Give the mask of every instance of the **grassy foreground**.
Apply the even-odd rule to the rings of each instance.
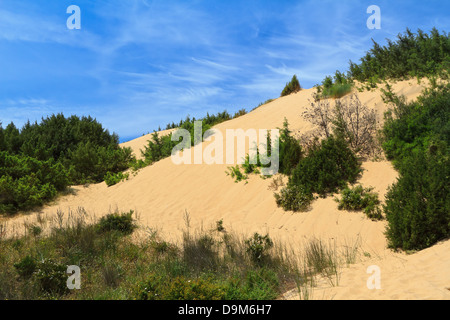
[[[39,299],[128,300],[137,299],[160,300],[271,300],[280,298],[288,290],[297,289],[300,299],[309,299],[317,276],[327,279],[331,285],[337,285],[339,280],[339,270],[344,264],[354,263],[358,250],[357,245],[340,252],[334,246],[315,239],[307,243],[301,255],[274,241],[267,235],[256,234],[246,239],[226,230],[220,220],[215,227],[206,231],[191,231],[189,225],[189,214],[185,215],[186,229],[179,244],[165,242],[154,230],[138,227],[132,211],[128,213],[112,213],[92,223],[87,223],[90,219],[84,209],[80,208],[75,212],[70,212],[66,215],[60,211],[52,221],[39,220],[36,224],[27,226],[26,235],[10,237],[0,236],[0,299]],[[80,267],[81,290],[67,290],[67,268],[70,264]],[[8,227],[2,226],[4,235]]]

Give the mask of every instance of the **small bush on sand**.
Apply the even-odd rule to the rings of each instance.
[[[341,198],[335,200],[339,203],[338,208],[339,210],[362,211],[372,220],[381,220],[382,218],[379,198],[377,193],[372,192],[374,188],[364,188],[360,185],[353,188],[348,187],[341,191]]]
[[[100,232],[107,232],[116,231],[120,232],[124,234],[131,234],[135,230],[137,226],[135,225],[133,217],[134,211],[131,211],[127,213],[118,214],[120,213],[115,213],[109,214],[101,218],[97,226],[97,230]]]

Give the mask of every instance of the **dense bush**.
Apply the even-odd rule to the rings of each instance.
[[[291,134],[287,120],[286,118],[283,125],[283,129],[280,131],[279,146],[279,172],[283,174],[289,175],[292,171],[297,165],[303,156],[303,152],[302,148],[300,144]]]
[[[380,204],[377,193],[372,192],[374,188],[364,188],[360,185],[353,188],[347,187],[341,191],[341,198],[335,200],[339,203],[338,208],[339,210],[362,211],[372,220],[381,220],[382,218]]]
[[[51,159],[46,161],[42,161],[23,155],[12,155],[4,151],[0,153],[0,213],[10,213],[19,210],[26,210],[41,205],[55,197],[59,191],[64,190],[69,183],[68,173],[62,165]]]
[[[262,236],[256,232],[252,237],[246,240],[245,243],[247,248],[247,252],[250,256],[252,261],[259,263],[268,255],[267,251],[273,247],[273,242],[268,235]]]
[[[376,78],[380,80],[395,79],[405,79],[415,77],[423,77],[433,75],[447,76],[449,74],[441,71],[450,70],[450,39],[447,33],[441,33],[434,27],[429,34],[425,33],[419,29],[416,34],[407,29],[405,33],[397,35],[397,41],[387,40],[387,46],[382,46],[373,40],[373,48],[362,58],[360,65],[350,62],[350,76],[354,79],[363,82]]]
[[[294,75],[289,83],[287,83],[281,94],[281,98],[282,97],[298,92],[302,89],[300,85],[299,81],[296,75]]]
[[[305,191],[305,187],[292,184],[289,185],[281,189],[280,194],[274,194],[276,201],[277,205],[287,211],[295,211],[293,212],[305,211],[309,208],[311,203],[314,199],[312,193]]]
[[[120,172],[116,174],[111,174],[113,173],[108,172],[105,177],[105,182],[109,188],[109,186],[112,186],[120,182],[128,179],[129,178],[129,174],[128,173],[124,174],[125,173]]]
[[[35,273],[35,276],[40,290],[42,290],[45,294],[49,294],[51,296],[58,296],[63,294],[68,291],[67,284],[67,266],[63,264],[56,262],[51,259],[44,259],[38,262]]]
[[[26,210],[41,205],[54,198],[58,192],[62,191],[70,184],[83,184],[89,182],[102,182],[107,172],[116,173],[127,169],[133,158],[131,148],[124,149],[119,147],[117,135],[111,134],[106,130],[95,120],[90,117],[81,117],[73,116],[66,118],[62,113],[45,118],[39,123],[26,123],[20,131],[12,122],[4,129],[0,126],[0,212],[14,212],[18,210]]]
[[[399,167],[403,159],[407,158],[411,155],[413,151],[424,150],[441,141],[450,142],[450,84],[441,85],[433,89],[426,90],[422,96],[418,98],[416,102],[407,103],[402,99],[398,97],[391,97],[389,100],[395,103],[385,117],[385,124],[383,128],[383,148],[389,160],[392,160]]]
[[[401,171],[401,175],[397,183],[390,188],[386,198],[385,212],[388,222],[387,235],[390,247],[401,248],[405,250],[424,249],[450,236],[450,204],[449,193],[450,163],[448,155],[444,157],[430,154],[426,155],[421,152],[414,152],[412,156],[405,160],[405,164]]]
[[[127,213],[118,214],[120,213],[115,213],[109,214],[101,218],[97,225],[97,230],[100,232],[106,232],[117,231],[124,234],[131,234],[135,230],[137,226],[135,225],[133,217],[134,211],[131,211]]]
[[[316,193],[323,196],[329,193],[337,192],[338,190],[346,187],[347,183],[354,183],[361,172],[361,166],[360,162],[345,140],[330,136],[329,138],[312,146],[308,153],[308,156],[304,157],[293,171],[289,179],[289,184],[303,187],[306,193]]]
[[[386,197],[386,202],[384,209],[388,222],[387,235],[390,247],[408,250],[426,248],[450,236],[450,202],[449,198],[450,178],[449,146],[450,136],[449,116],[450,112],[450,83],[427,90],[415,103],[405,103],[404,99],[392,99],[395,103],[393,110],[387,116],[387,120],[383,129],[384,141],[383,146],[389,159],[393,160],[400,174],[398,182],[391,187]]]
[[[315,85],[317,91],[314,96],[315,96],[315,100],[318,100],[332,98],[337,99],[343,97],[351,92],[353,87],[352,80],[347,76],[338,71],[336,71],[334,79],[330,76],[325,77],[321,85]]]

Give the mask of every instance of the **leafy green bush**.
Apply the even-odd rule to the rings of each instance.
[[[19,210],[28,210],[52,200],[58,192],[62,191],[70,184],[83,184],[89,182],[102,182],[107,172],[116,173],[126,170],[133,159],[131,148],[120,148],[117,135],[111,134],[106,130],[95,120],[90,117],[81,118],[74,116],[67,118],[60,114],[42,119],[41,123],[26,123],[19,131],[12,122],[4,129],[0,126],[0,213],[13,213]]]
[[[109,214],[101,218],[97,225],[97,229],[101,232],[107,232],[116,231],[120,232],[124,234],[131,234],[136,228],[133,217],[134,211],[131,211],[127,213],[118,214],[120,213],[115,213]]]
[[[226,171],[226,174],[230,176],[234,179],[236,183],[243,181],[248,179],[248,176],[244,174],[240,171],[240,166],[238,165],[234,166],[232,166],[228,167],[228,171]]]
[[[246,240],[245,242],[247,249],[247,253],[249,254],[252,261],[259,263],[264,260],[267,255],[268,250],[273,247],[273,242],[268,235],[262,236],[256,232],[252,237]]]
[[[283,129],[280,131],[279,146],[279,172],[287,175],[291,175],[290,174],[300,161],[303,156],[303,151],[301,146],[299,142],[291,135],[291,131],[289,129],[289,124],[286,118],[283,125]]]
[[[33,258],[29,255],[28,255],[19,262],[14,264],[14,266],[17,272],[21,278],[28,279],[34,274],[37,269],[37,263],[34,258]]]
[[[387,236],[390,246],[394,248],[400,248],[405,250],[424,249],[450,236],[450,201],[448,196],[450,187],[450,167],[449,158],[450,150],[448,144],[450,140],[450,83],[442,85],[435,85],[429,89],[413,103],[406,103],[404,99],[392,96],[387,96],[394,105],[387,117],[383,130],[383,147],[389,159],[393,160],[395,167],[399,170],[400,176],[396,184],[391,187],[387,195],[384,210],[388,221]]]
[[[128,180],[129,176],[129,174],[127,173],[125,174],[121,172],[114,174],[110,172],[107,172],[106,176],[105,174],[105,183],[106,183],[108,187],[112,186],[122,181],[127,180]]]
[[[50,259],[44,259],[37,264],[37,268],[35,274],[36,280],[38,284],[40,289],[44,292],[52,296],[64,294],[68,291],[67,284],[67,266],[63,264],[58,263]]]
[[[349,147],[348,143],[344,140],[330,136],[329,138],[312,146],[308,153],[308,156],[303,158],[294,170],[289,180],[290,185],[303,186],[305,194],[316,193],[323,196],[329,193],[337,192],[338,190],[346,187],[347,183],[354,183],[361,172],[361,165],[356,156]]]
[[[449,35],[445,32],[441,34],[435,27],[428,34],[419,29],[416,34],[407,29],[404,34],[399,34],[396,41],[387,40],[387,46],[381,46],[373,40],[373,48],[366,53],[359,65],[350,62],[350,73],[351,77],[362,82],[369,80],[373,83],[385,79],[401,79],[427,76],[432,75],[449,76],[442,71],[448,70],[448,64],[450,60],[450,46]]]
[[[302,89],[296,75],[294,75],[289,83],[287,83],[281,94],[282,97],[285,96],[295,93],[301,90]]]
[[[353,188],[346,188],[341,191],[341,198],[335,200],[339,203],[338,208],[339,210],[362,211],[372,220],[382,220],[381,210],[379,206],[380,202],[378,198],[378,194],[373,192],[373,188],[364,188],[360,185]]]
[[[286,211],[295,211],[293,212],[305,211],[309,208],[311,203],[314,199],[314,196],[310,193],[306,192],[303,186],[293,185],[295,184],[290,184],[281,190],[279,194],[275,193],[274,195],[278,206],[283,208]]]
[[[53,199],[59,191],[63,191],[66,187],[68,183],[68,173],[60,163],[56,163],[52,160],[42,161],[27,156],[19,155],[12,155],[7,152],[0,152],[0,213],[12,213],[18,210],[27,210],[37,206],[43,205],[45,202]]]
[[[428,247],[439,241],[450,237],[450,200],[449,196],[450,186],[450,163],[448,155],[444,156],[437,154],[425,154],[421,152],[415,152],[404,161],[398,181],[389,190],[386,196],[386,202],[384,209],[388,223],[387,236],[390,247],[408,250],[420,250]]]

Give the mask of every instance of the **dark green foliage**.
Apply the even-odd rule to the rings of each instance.
[[[19,262],[14,264],[14,266],[19,276],[24,279],[29,279],[34,273],[37,269],[37,263],[33,257],[32,259],[32,257],[28,255]]]
[[[228,171],[226,171],[226,174],[230,176],[234,179],[236,183],[240,182],[241,181],[249,179],[247,178],[249,177],[245,174],[241,172],[239,165],[235,165],[237,166],[232,166],[228,167]]]
[[[169,282],[163,281],[160,276],[152,275],[146,284],[141,286],[139,297],[140,300],[206,300],[210,301],[217,300],[225,300],[225,288],[222,284],[213,282],[209,279],[192,279],[181,276],[177,277]]]
[[[4,130],[0,125],[0,213],[31,209],[36,206],[41,205],[54,198],[58,192],[62,191],[70,184],[83,184],[87,182],[102,182],[107,172],[116,173],[128,168],[130,162],[133,158],[131,149],[123,149],[119,147],[117,134],[111,134],[106,130],[95,120],[90,117],[82,117],[72,116],[68,118],[61,114],[42,119],[41,123],[26,123],[20,131],[11,123]]]
[[[394,103],[393,108],[385,116],[386,120],[383,129],[383,147],[389,160],[393,160],[397,167],[400,165],[403,159],[408,157],[414,151],[423,150],[431,146],[434,141],[450,141],[450,85],[448,84],[426,91],[417,101],[408,104],[402,99],[398,97],[391,97],[390,100]]]
[[[77,183],[96,182],[100,182],[104,180],[107,173],[118,173],[127,169],[129,166],[133,158],[131,149],[127,148],[123,149],[116,146],[101,147],[93,145],[89,140],[87,143],[80,143],[75,150],[67,152],[70,158],[64,161],[67,167],[70,167],[71,179]]]
[[[334,79],[330,76],[325,77],[323,81],[321,86],[316,86],[317,92],[315,96],[315,100],[326,99],[331,98],[338,99],[348,94],[352,91],[352,80],[347,76],[338,71],[336,71]]]
[[[449,193],[450,169],[449,154],[450,128],[449,124],[450,104],[450,83],[429,89],[415,103],[405,103],[404,99],[393,97],[389,99],[395,104],[393,110],[387,114],[387,120],[383,129],[384,149],[389,159],[393,160],[396,167],[400,173],[400,177],[397,183],[391,187],[386,197],[385,214],[388,221],[387,236],[391,247],[409,250],[426,248],[450,236],[450,206]]]
[[[109,186],[112,186],[120,182],[128,179],[129,178],[129,174],[128,173],[124,174],[125,173],[120,172],[116,174],[111,174],[113,173],[108,172],[105,177],[105,182],[109,188]]]
[[[183,128],[188,129],[187,126],[191,126],[196,121],[202,121],[203,125],[207,125],[211,127],[215,125],[229,120],[234,119],[247,114],[247,111],[244,109],[240,109],[233,116],[225,110],[222,112],[218,112],[215,116],[214,114],[210,115],[208,111],[207,116],[196,120],[195,117],[191,119],[188,115],[185,120],[181,120],[179,123],[175,123],[167,124],[166,130],[170,129]]]
[[[397,183],[392,186],[386,196],[386,204],[384,208],[388,222],[387,235],[390,247],[395,248],[401,248],[405,250],[421,250],[449,237],[450,233],[450,188],[449,184],[450,178],[450,163],[447,148],[447,154],[425,154],[421,151],[413,152],[411,156],[404,160],[404,164],[401,169],[401,175]]]
[[[339,203],[338,208],[339,210],[362,211],[372,220],[381,220],[382,218],[380,204],[377,193],[372,192],[374,188],[364,188],[360,185],[353,188],[348,188],[348,187],[341,191],[341,199],[335,199]]]
[[[97,228],[99,232],[106,232],[117,231],[126,235],[131,233],[135,230],[137,226],[135,225],[133,217],[134,211],[131,211],[127,213],[118,214],[120,213],[115,213],[109,214],[101,218],[98,224],[97,223]]]
[[[362,58],[360,65],[350,62],[350,74],[353,79],[363,82],[367,81],[378,82],[378,80],[397,79],[404,79],[416,77],[423,77],[433,75],[439,75],[444,77],[448,77],[448,73],[442,72],[450,69],[450,39],[447,33],[441,33],[434,27],[429,34],[425,33],[419,29],[416,34],[407,29],[404,34],[399,34],[396,41],[387,40],[387,46],[381,46],[373,40],[373,48]]]
[[[247,252],[250,256],[252,261],[259,263],[264,260],[267,255],[267,251],[273,247],[273,242],[268,235],[262,236],[256,232],[252,237],[246,240],[245,243],[247,247]]]
[[[291,131],[289,129],[289,124],[286,118],[283,125],[283,129],[280,131],[279,148],[279,172],[285,174],[289,176],[292,171],[297,165],[301,159],[303,155],[302,147],[298,141],[291,135]]]
[[[152,140],[148,140],[148,144],[142,154],[146,158],[145,162],[151,164],[160,160],[166,158],[170,156],[173,148],[176,146],[176,142],[171,142],[171,135],[160,137],[158,133],[156,132],[152,134]]]
[[[276,201],[277,205],[282,208],[286,211],[295,211],[293,212],[305,211],[309,208],[311,203],[314,199],[313,193],[306,192],[304,187],[292,184],[288,185],[281,190],[279,194],[274,194]]]
[[[40,290],[49,295],[54,296],[62,295],[68,291],[67,284],[67,266],[63,264],[54,261],[50,259],[43,259],[42,261],[38,262],[35,274],[36,280],[39,286]]]
[[[329,193],[337,192],[338,190],[346,187],[347,183],[354,183],[361,172],[360,162],[350,148],[347,142],[341,139],[330,136],[330,137],[312,146],[307,156],[302,159],[294,170],[289,180],[289,184],[303,186],[306,193],[316,193],[323,196]]]
[[[293,93],[299,92],[302,88],[301,87],[298,79],[296,75],[294,75],[289,83],[287,83],[281,94],[281,97],[289,95]]]
[[[10,213],[19,210],[27,210],[42,205],[56,196],[58,191],[64,190],[68,184],[69,179],[68,174],[64,167],[59,162],[57,163],[53,160],[41,161],[27,156],[19,155],[12,155],[7,152],[0,152],[0,213]]]

